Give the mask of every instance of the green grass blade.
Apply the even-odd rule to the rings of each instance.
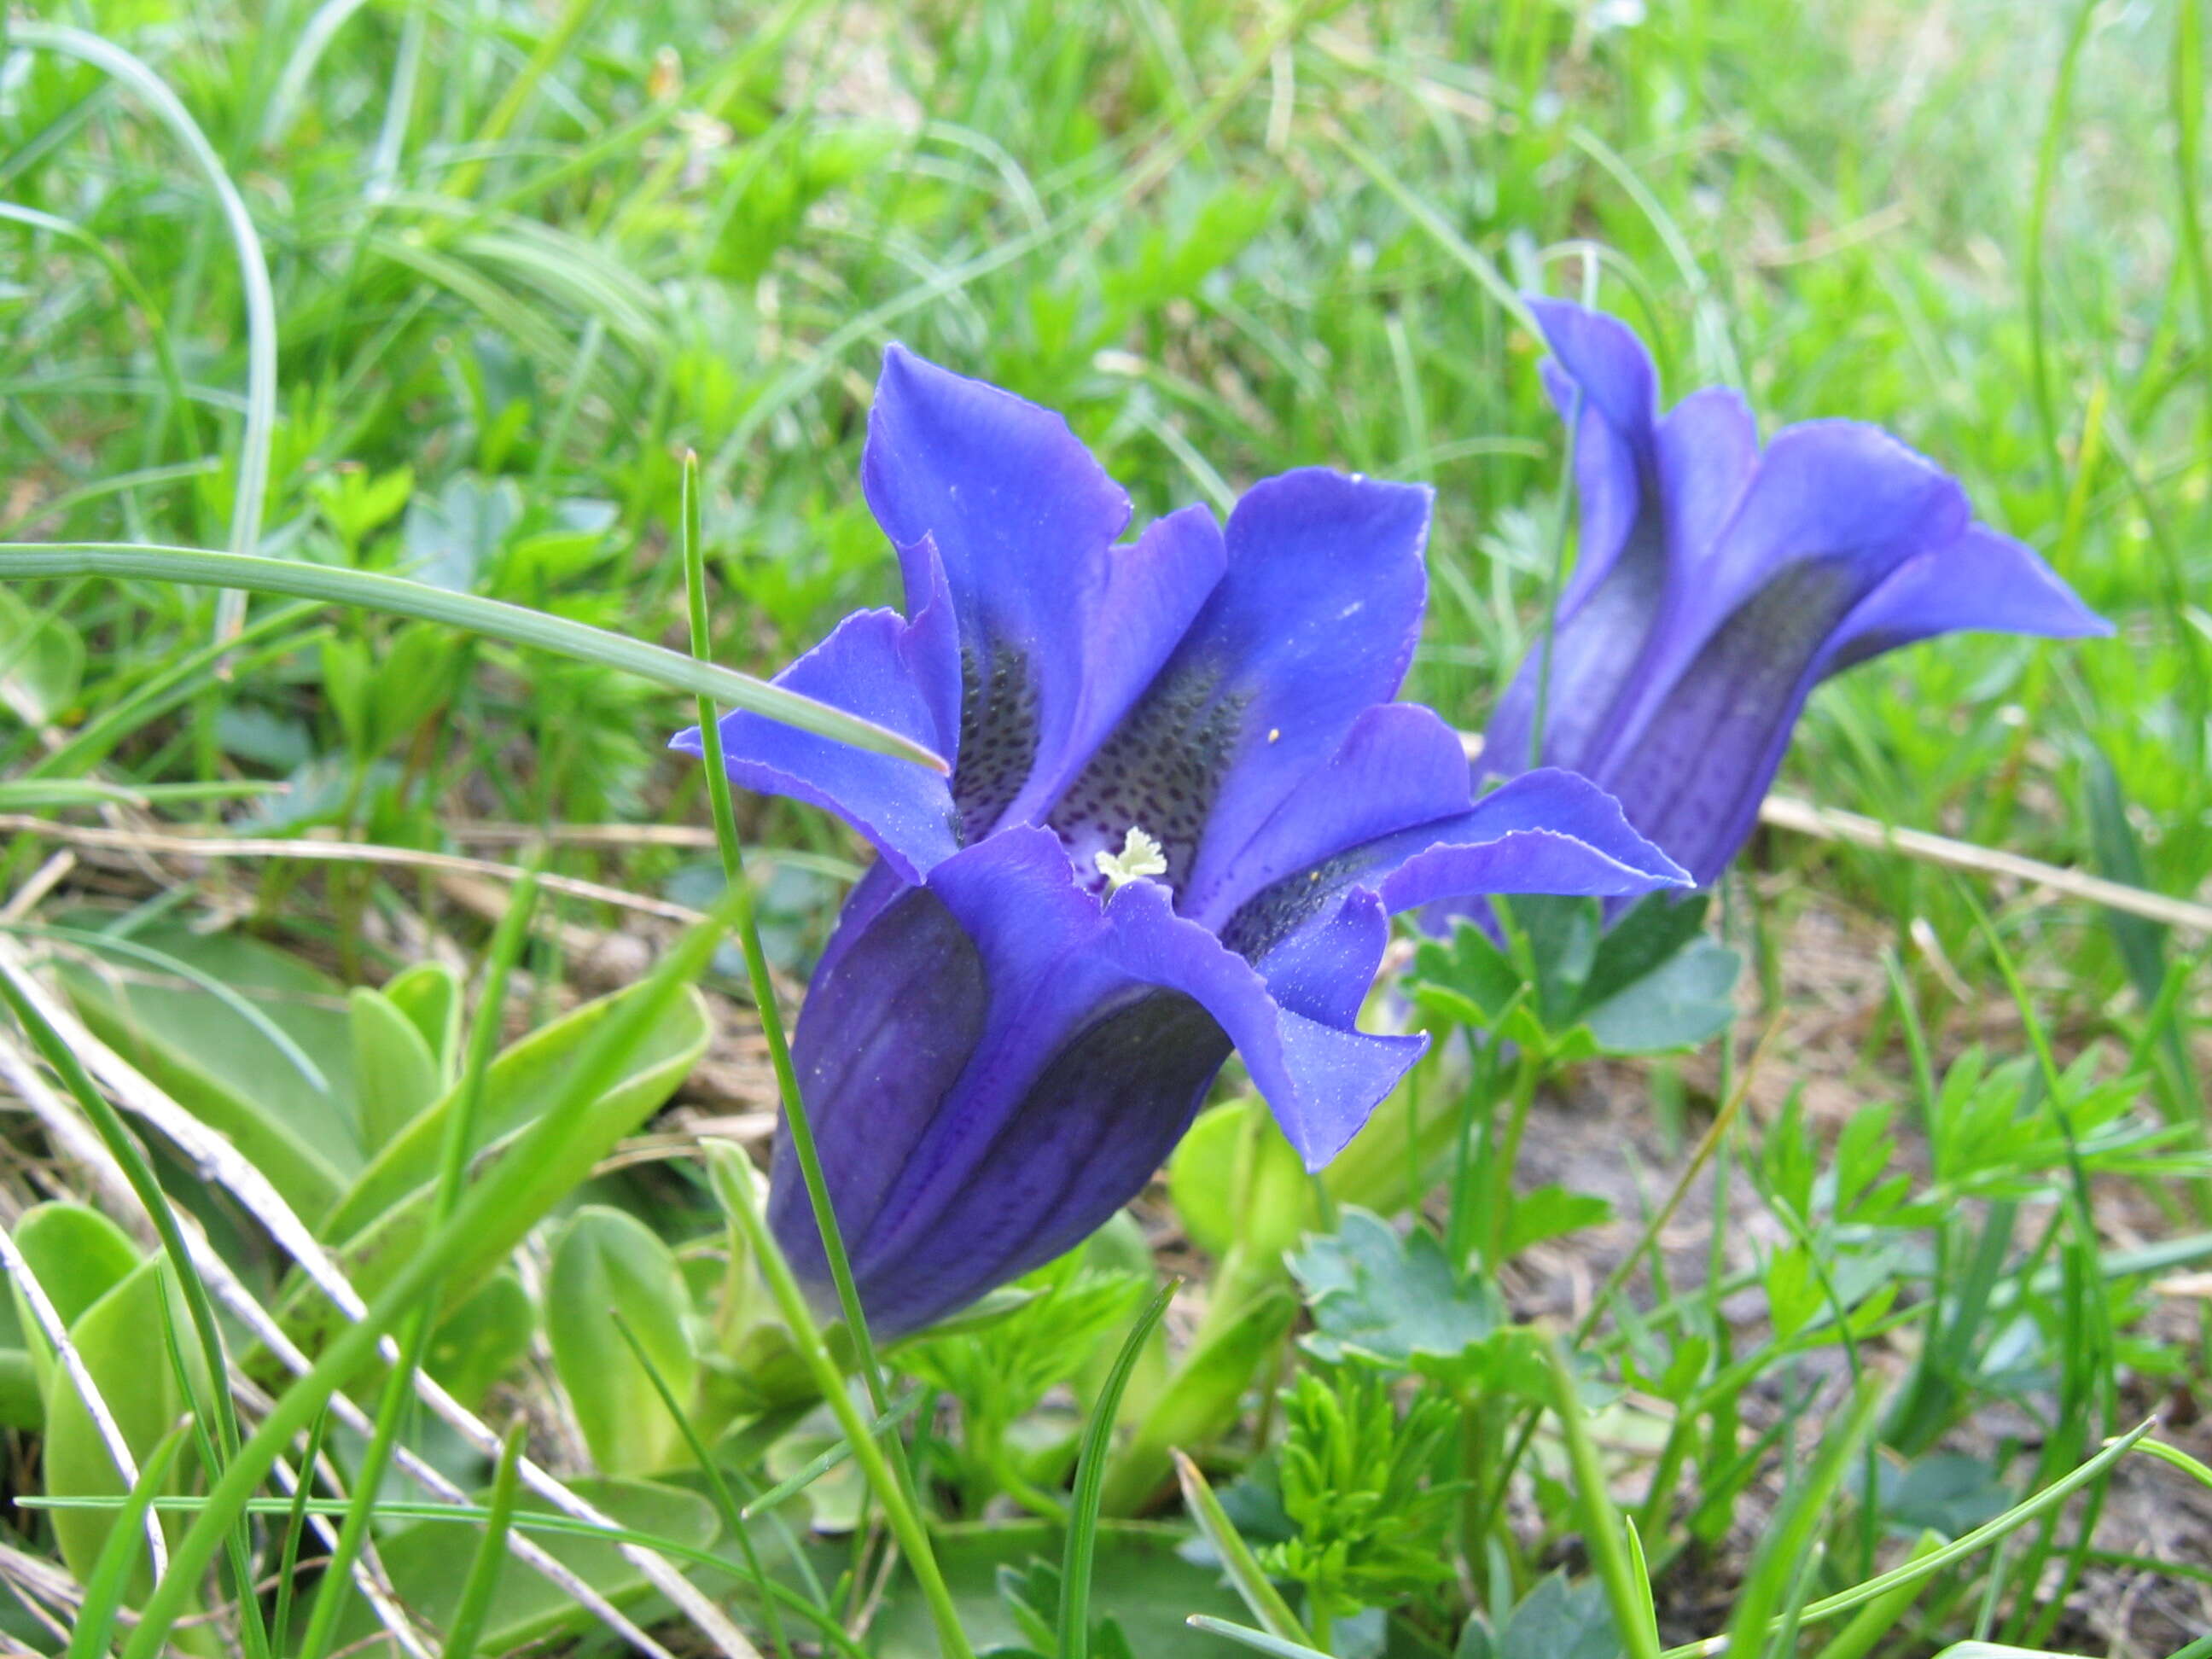
[[[239,462],[229,545],[234,555],[251,555],[258,545],[269,478],[277,393],[277,328],[275,304],[263,249],[248,210],[222,162],[179,98],[142,61],[111,42],[77,28],[26,21],[10,29],[13,45],[54,51],[92,64],[143,97],[189,151],[213,189],[235,247],[247,324],[248,362],[246,428]],[[244,594],[226,594],[218,609],[218,643],[235,634],[244,617]]]
[[[92,575],[222,586],[298,597],[424,620],[635,674],[651,682],[763,715],[813,733],[944,771],[945,762],[908,738],[781,688],[635,639],[519,605],[376,573],[193,549],[93,543],[0,544],[0,580]]]
[[[747,1503],[740,1513],[746,1520],[768,1513],[852,1458],[851,1446],[841,1442],[811,1459],[797,1471]],[[869,1434],[878,1438],[898,1431],[928,1398],[925,1390],[918,1388],[910,1390],[869,1425]]]
[[[647,1346],[617,1307],[607,1310],[617,1331],[684,1438],[707,1485],[716,1510],[738,1547],[756,1590],[761,1595],[773,1645],[786,1659],[792,1659],[792,1650],[742,1510],[738,1506],[719,1465]]]
[[[106,1540],[84,1588],[84,1595],[67,1651],[67,1659],[100,1659],[108,1652],[111,1637],[127,1588],[146,1541],[145,1522],[161,1484],[187,1437],[188,1425],[180,1424],[166,1436],[149,1455],[123,1505],[118,1522]]]
[[[1802,1611],[1802,1623],[1818,1623],[1839,1613],[1856,1609],[1904,1585],[1917,1583],[1996,1543],[2106,1474],[2115,1463],[2142,1443],[2158,1423],[2150,1418],[2124,1436],[2112,1439],[2094,1456],[2031,1498],[1932,1552],[1910,1559],[1849,1589],[1808,1604]],[[1724,1635],[1665,1650],[1661,1659],[1708,1659],[1728,1650],[1729,1638]]]
[[[1178,1449],[1171,1454],[1186,1506],[1203,1538],[1214,1548],[1233,1587],[1266,1629],[1268,1640],[1284,1644],[1269,1651],[1304,1653],[1312,1651],[1309,1633],[1258,1563],[1195,1462]],[[1217,1633],[1237,1636],[1243,1627],[1223,1625]],[[1192,1620],[1202,1628],[1214,1628],[1214,1624]]]
[[[514,1517],[519,1483],[519,1464],[528,1425],[518,1420],[505,1437],[489,1495],[485,1527],[447,1632],[441,1659],[472,1659],[507,1556],[507,1539]]]
[[[1556,1340],[1546,1345],[1546,1357],[1556,1395],[1553,1404],[1565,1437],[1588,1552],[1604,1587],[1616,1628],[1630,1659],[1658,1659],[1660,1647],[1648,1576],[1642,1571],[1640,1540],[1632,1548],[1624,1533],[1624,1519],[1610,1498],[1595,1443],[1589,1431],[1573,1371]]]
[[[415,1393],[415,1380],[437,1314],[440,1286],[434,1280],[425,1289],[404,1325],[396,1359],[386,1378],[371,1437],[356,1472],[351,1500],[318,1590],[296,1659],[323,1659],[350,1592],[350,1574],[370,1534],[386,1472]],[[483,989],[470,1034],[459,1093],[443,1127],[438,1177],[432,1200],[433,1226],[444,1225],[457,1205],[484,1097],[487,1075],[504,1026],[507,982],[525,946],[538,892],[535,869],[528,869],[516,884],[489,947]]]
[[[431,1234],[368,1307],[362,1320],[338,1333],[313,1366],[280,1396],[254,1435],[228,1463],[194,1523],[173,1553],[171,1571],[156,1588],[125,1650],[124,1659],[155,1659],[229,1525],[242,1513],[283,1448],[312,1420],[330,1396],[374,1354],[383,1337],[486,1231],[507,1224],[511,1213],[538,1198],[538,1167],[617,1078],[635,1047],[705,969],[735,908],[726,897],[710,910],[707,921],[684,934],[587,1046],[532,1130],[467,1194],[448,1223]]]
[[[1177,1278],[1162,1285],[1133,1324],[1091,1407],[1079,1453],[1063,1560],[1058,1622],[1061,1659],[1087,1659],[1090,1626],[1088,1602],[1111,1437],[1122,1396],[1147,1340],[1165,1314],[1182,1281]]]
[[[1307,1644],[1264,1631],[1242,1626],[1208,1615],[1191,1615],[1185,1621],[1190,1627],[1228,1638],[1277,1659],[1330,1659],[1328,1655]]]

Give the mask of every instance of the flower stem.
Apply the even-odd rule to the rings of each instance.
[[[714,1170],[716,1187],[744,1233],[802,1358],[838,1421],[856,1460],[883,1504],[888,1524],[904,1553],[930,1611],[945,1659],[971,1659],[971,1651],[948,1587],[936,1563],[927,1533],[906,1486],[894,1474],[889,1457],[852,1398],[846,1379],[830,1352],[804,1292],[759,1212],[752,1185],[744,1171]],[[709,1158],[742,1158],[735,1147],[715,1146]]]
[[[807,1115],[757,926],[756,908],[736,825],[716,714],[710,699],[698,699],[702,758],[725,879],[736,904],[735,927],[784,1109],[784,1123],[809,1199],[839,1304],[875,1417],[880,1418],[890,1409],[879,1359],[868,1329]],[[817,1377],[878,1495],[939,1621],[940,1638],[949,1659],[963,1659],[969,1650],[919,1517],[918,1502],[902,1441],[896,1432],[880,1444],[860,1421],[786,1262],[763,1225],[751,1241],[775,1290],[784,1317],[797,1334],[803,1318],[812,1340],[801,1346],[820,1352],[829,1379]],[[709,656],[697,456],[687,452],[683,471],[682,540],[693,656],[704,662]],[[798,1297],[798,1317],[784,1295],[784,1280]],[[749,1218],[750,1188],[744,1188]]]

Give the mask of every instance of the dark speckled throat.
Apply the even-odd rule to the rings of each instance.
[[[1103,746],[1049,813],[1049,820],[1086,878],[1096,851],[1118,849],[1130,828],[1140,828],[1158,842],[1168,867],[1163,878],[1172,890],[1188,878],[1240,730],[1246,697],[1220,695],[1218,671],[1186,669],[1158,681]]]

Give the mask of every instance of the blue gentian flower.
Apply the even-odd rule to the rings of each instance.
[[[1427,491],[1310,469],[1265,480],[1220,523],[1202,506],[1174,512],[1123,544],[1130,503],[1056,415],[892,348],[877,391],[861,470],[867,501],[900,556],[908,608],[854,614],[778,682],[896,729],[949,757],[950,778],[738,712],[720,726],[731,779],[829,809],[866,838],[879,856],[852,894],[812,980],[793,1037],[799,1079],[866,1310],[887,1335],[914,1330],[1079,1243],[1139,1191],[1180,1137],[1233,1047],[1309,1166],[1331,1159],[1422,1051],[1425,1037],[1362,1034],[1355,1021],[1385,946],[1388,914],[1453,895],[1529,891],[1614,896],[1686,884],[1678,866],[1628,829],[1611,799],[1570,774],[1535,770],[1476,803],[1457,736],[1426,708],[1391,702],[1408,666],[1424,605]],[[821,1244],[785,1139],[773,1164],[770,1220],[799,1272],[823,1287]],[[696,728],[673,746],[701,753]]]
[[[1540,744],[1531,744],[1546,652],[1532,650],[1494,713],[1481,755],[1483,771],[1509,777],[1535,763],[1572,769],[1617,797],[1631,823],[1705,884],[1716,879],[1748,836],[1808,694],[1820,680],[1893,647],[1963,629],[2070,637],[2110,631],[2030,548],[1976,521],[1960,485],[1931,462],[1874,426],[1837,419],[1786,427],[1762,451],[1746,403],[1727,388],[1701,389],[1660,416],[1654,367],[1632,331],[1611,317],[1568,303],[1536,299],[1530,304],[1552,355],[1543,368],[1548,390],[1564,414],[1580,409],[1574,455],[1582,521],[1577,563],[1555,611]]]

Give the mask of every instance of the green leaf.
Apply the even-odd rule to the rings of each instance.
[[[1233,1176],[1244,1127],[1245,1103],[1236,1100],[1212,1106],[1201,1112],[1174,1151],[1168,1166],[1169,1194],[1191,1243],[1218,1259],[1225,1255],[1238,1234]]]
[[[416,963],[390,979],[382,988],[382,994],[415,1025],[432,1055],[442,1087],[449,1085],[459,1063],[463,1003],[461,982],[453,969],[441,961],[429,960]]]
[[[462,472],[449,478],[438,495],[417,495],[409,505],[404,526],[404,552],[410,576],[434,586],[464,593],[476,589],[485,570],[494,566],[510,532],[522,515],[520,489],[512,479],[500,478],[487,483]]]
[[[2006,1511],[2015,1501],[2015,1494],[1997,1478],[1997,1470],[1990,1462],[1961,1453],[1939,1452],[1923,1456],[1901,1471],[1886,1462],[1877,1465],[1879,1501],[1885,1522],[1911,1534],[1932,1533],[1945,1540],[1959,1537]]]
[[[534,1121],[556,1081],[631,990],[582,1005],[521,1037],[495,1057],[487,1071],[477,1125],[481,1140],[471,1154],[510,1139]],[[456,1094],[451,1088],[380,1152],[320,1224],[325,1238],[345,1239],[386,1218],[393,1208],[434,1178],[447,1116],[455,1108]],[[685,998],[637,1052],[622,1084],[600,1105],[607,1118],[627,1121],[620,1138],[665,1100],[702,1050],[708,1032],[702,1007]]]
[[[197,934],[181,925],[159,924],[132,933],[131,940],[179,961],[250,1004],[314,1065],[325,1085],[319,1089],[265,1033],[209,989],[132,963],[112,971],[65,963],[58,975],[88,1026],[200,1120],[222,1133],[301,1212],[311,1217],[325,1210],[360,1168],[353,1095],[352,1043],[343,988],[319,969],[283,951],[234,933]]]
[[[1475,1354],[1507,1327],[1504,1308],[1488,1283],[1457,1273],[1432,1232],[1417,1225],[1404,1241],[1385,1223],[1364,1211],[1346,1210],[1339,1233],[1311,1240],[1291,1261],[1291,1271],[1305,1290],[1316,1329],[1305,1344],[1318,1358],[1333,1364],[1350,1357],[1447,1378],[1463,1375]]]
[[[1606,1223],[1613,1218],[1613,1207],[1607,1200],[1594,1194],[1575,1192],[1557,1184],[1548,1184],[1515,1196],[1504,1238],[1504,1256],[1508,1260],[1535,1243]]]
[[[25,724],[35,726],[56,723],[72,707],[81,690],[87,653],[82,635],[60,617],[34,611],[14,592],[0,589],[0,706]]]
[[[2154,886],[2147,872],[2140,841],[2128,817],[2124,792],[2117,773],[2104,750],[2092,740],[2084,767],[2086,803],[2095,860],[2101,875],[2139,888]],[[2102,914],[2136,994],[2145,1008],[2156,1005],[2164,975],[2167,928],[2146,918],[2106,908]]]
[[[1724,1031],[1735,1017],[1732,992],[1742,963],[1737,952],[1699,934],[1664,963],[1590,1009],[1582,1017],[1601,1051],[1614,1054],[1640,1054],[1694,1048]]]
[[[334,532],[350,548],[357,549],[366,538],[401,510],[412,493],[414,480],[411,468],[403,466],[385,474],[373,474],[355,466],[317,474],[308,482],[308,494]]]
[[[90,1305],[70,1328],[70,1339],[135,1461],[143,1468],[188,1407],[164,1342],[164,1330],[190,1331],[190,1314],[164,1259],[148,1259]],[[55,1498],[124,1498],[130,1491],[72,1378],[57,1365],[47,1387],[45,1403],[47,1426],[41,1463],[44,1492]],[[52,1527],[64,1565],[82,1581],[93,1572],[120,1513],[115,1510],[66,1510],[53,1512]],[[150,1586],[150,1574],[143,1567],[133,1577],[131,1601],[136,1604]],[[182,1465],[173,1469],[166,1491],[181,1491]],[[194,1344],[179,1345],[187,1365],[199,1363]]]
[[[418,1026],[380,992],[357,987],[348,994],[348,1009],[362,1147],[372,1154],[386,1146],[409,1121],[435,1103],[445,1089],[437,1061]]]
[[[908,738],[787,690],[635,639],[563,617],[386,575],[301,562],[173,547],[60,542],[50,544],[0,544],[0,581],[95,574],[286,594],[418,618],[633,673],[656,684],[751,712],[858,747],[945,771],[945,762]]]
[[[27,1264],[66,1328],[143,1264],[143,1256],[129,1236],[104,1213],[80,1203],[61,1200],[39,1204],[24,1212],[15,1226],[15,1243]],[[38,1326],[25,1316],[24,1331],[37,1334]]]
[[[1601,1005],[1672,959],[1698,934],[1709,906],[1710,894],[1701,891],[1684,896],[1664,891],[1649,894],[1618,918],[1604,933],[1581,996],[1584,1010]]]
[[[1479,1028],[1492,1028],[1523,991],[1525,981],[1519,968],[1484,929],[1470,920],[1457,919],[1449,940],[1423,939],[1415,952],[1413,972],[1405,988],[1415,1001],[1458,1023]]]
[[[1553,1573],[1539,1581],[1513,1609],[1494,1635],[1480,1618],[1471,1619],[1458,1649],[1462,1659],[1479,1652],[1487,1659],[1617,1659],[1625,1652],[1603,1586],[1593,1579],[1571,1584],[1564,1573]]]
[[[489,1390],[526,1357],[538,1329],[537,1311],[520,1280],[511,1270],[502,1269],[484,1280],[481,1287],[439,1321],[424,1356],[424,1369],[463,1405],[478,1409]]]
[[[666,1244],[633,1216],[608,1207],[587,1205],[568,1218],[555,1243],[546,1284],[546,1328],[555,1365],[598,1468],[610,1474],[643,1474],[662,1470],[685,1451],[680,1427],[661,1407],[650,1377],[615,1324],[610,1310],[617,1310],[678,1401],[689,1401],[697,1382],[698,1365],[687,1329],[692,1310],[678,1262]]]
[[[103,1659],[108,1650],[111,1630],[131,1579],[137,1574],[147,1537],[145,1521],[156,1497],[163,1491],[169,1469],[187,1438],[182,1425],[167,1435],[144,1462],[125,1504],[113,1517],[113,1525],[92,1574],[84,1583],[84,1597],[67,1651],[67,1659]]]
[[[16,1224],[15,1242],[27,1269],[53,1305],[64,1330],[140,1266],[143,1259],[134,1242],[105,1215],[79,1203],[55,1201],[33,1206]],[[52,1348],[25,1300],[21,1286],[10,1277],[9,1304],[17,1346],[3,1352],[20,1356],[21,1368],[10,1364],[0,1380],[1,1419],[15,1426],[35,1428],[44,1424],[44,1398],[56,1371]]]
[[[1535,971],[1537,1012],[1547,1027],[1557,1032],[1570,1030],[1584,1000],[1584,988],[1595,963],[1603,928],[1601,907],[1596,899],[1553,895],[1517,895],[1508,902],[1512,918],[1525,939]]]
[[[473,1564],[474,1524],[421,1521],[379,1542],[381,1561],[404,1604],[434,1626],[444,1627],[459,1608]],[[569,1483],[573,1490],[624,1528],[659,1537],[684,1548],[704,1549],[714,1544],[720,1530],[713,1506],[703,1496],[672,1486],[640,1481],[586,1479]],[[500,1653],[580,1631],[592,1620],[591,1613],[535,1572],[509,1571],[501,1574],[480,1633],[478,1652]],[[631,1604],[646,1595],[649,1583],[613,1542],[542,1530],[534,1540],[615,1606]],[[341,1620],[333,1653],[374,1638],[381,1629],[374,1611],[356,1598]],[[549,1513],[545,1500],[526,1492],[517,1504],[518,1517]]]
[[[710,1030],[705,1007],[696,992],[687,989],[636,1039],[619,1080],[589,1105],[557,1145],[541,1148],[522,1198],[475,1233],[445,1280],[447,1297],[466,1297],[625,1135],[632,1133],[665,1102],[705,1048]],[[337,1253],[356,1285],[371,1297],[410,1261],[426,1232],[444,1117],[453,1103],[451,1095],[416,1119],[382,1152],[324,1224],[325,1237],[343,1240]],[[500,1054],[488,1068],[478,1121],[486,1143],[477,1153],[479,1180],[489,1152],[501,1152],[532,1127],[592,1037],[650,986],[639,986],[584,1006],[526,1036]],[[344,1322],[320,1295],[303,1285],[289,1297],[284,1312],[295,1339],[312,1352]]]

